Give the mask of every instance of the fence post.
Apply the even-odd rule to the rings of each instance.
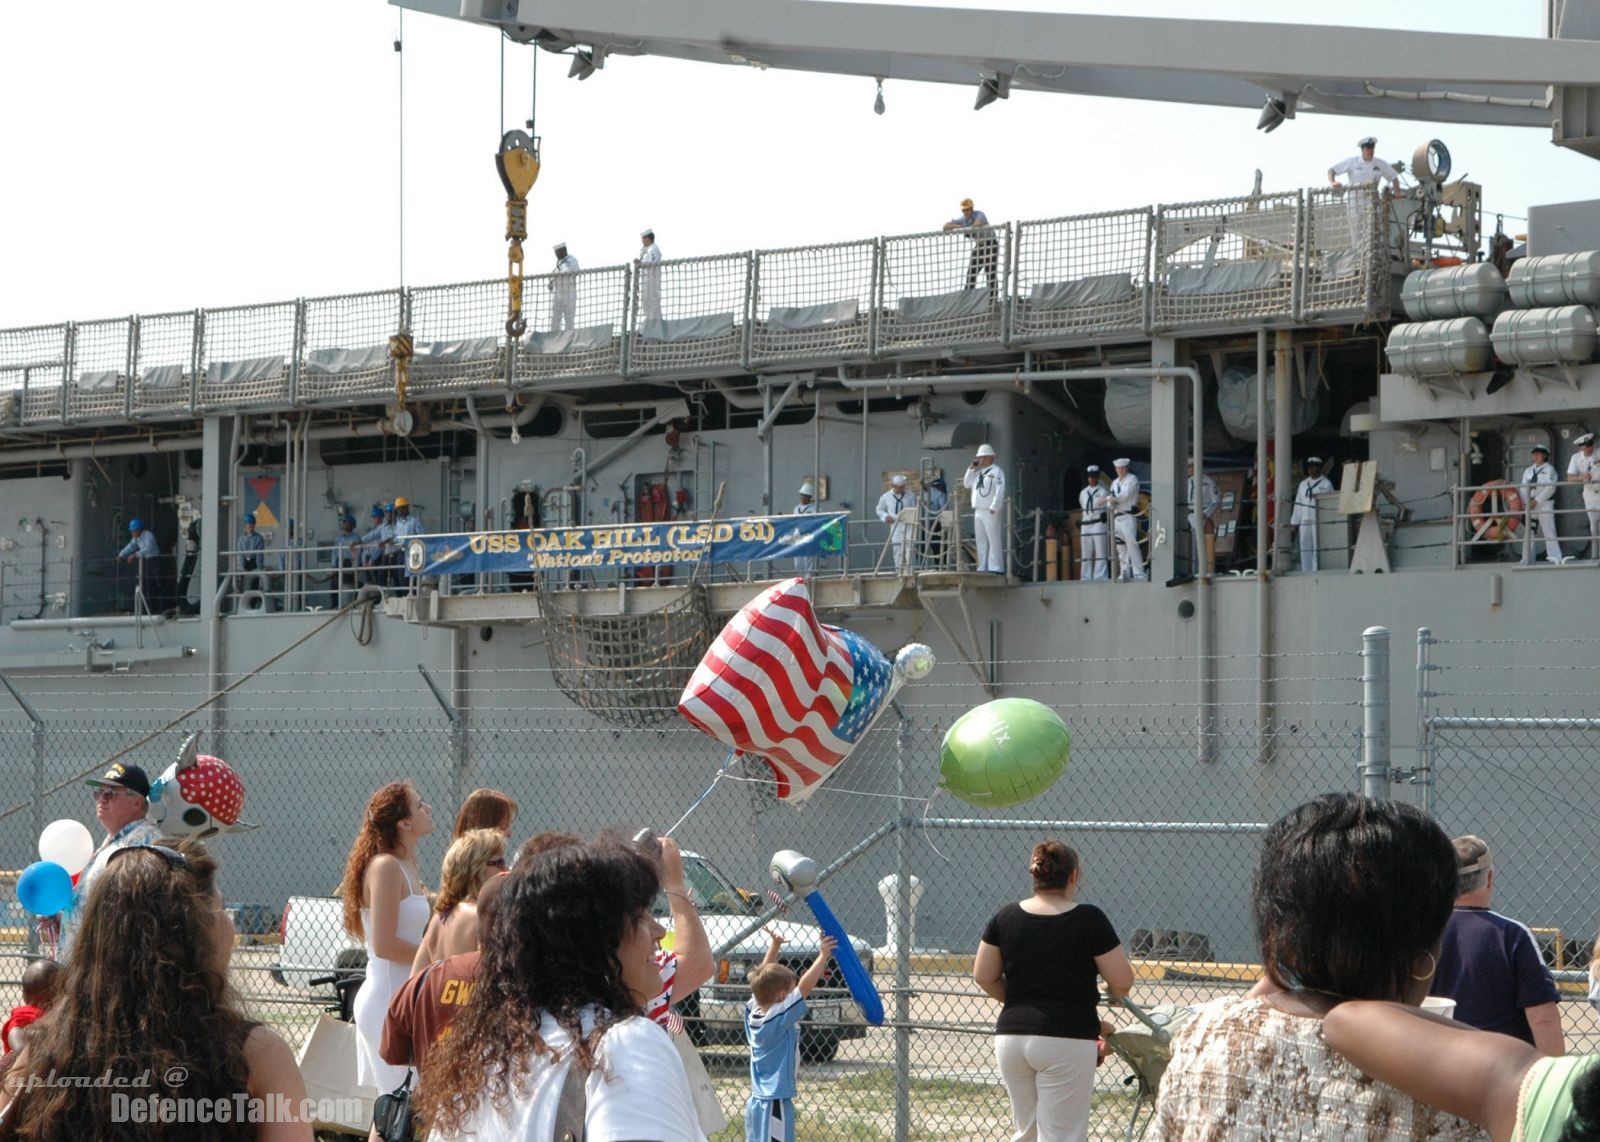
[[[46,757],[45,724],[37,712],[4,674],[0,672],[0,684],[7,690],[30,721],[33,750],[32,787],[32,813],[33,835],[36,839],[44,830],[45,768]],[[37,954],[39,950],[39,934],[37,922],[31,921],[27,925],[26,947],[29,954]]]
[[[1390,700],[1389,693],[1390,671],[1389,654],[1390,632],[1386,627],[1375,626],[1364,630],[1362,651],[1363,667],[1362,679],[1363,739],[1361,770],[1362,795],[1377,799],[1387,799],[1390,794],[1391,771],[1390,758]]]
[[[895,896],[894,901],[896,938],[894,950],[895,960],[895,1142],[908,1142],[910,1135],[910,1035],[911,878],[908,866],[908,830],[902,827],[895,830]],[[896,741],[897,818],[902,814],[907,796],[907,750],[912,724],[896,705],[895,710],[900,718]]]
[[[1437,694],[1431,690],[1430,674],[1440,668],[1431,662],[1431,647],[1437,643],[1428,627],[1420,627],[1417,632],[1417,666],[1416,689],[1417,724],[1416,740],[1417,762],[1413,781],[1419,787],[1418,806],[1425,812],[1431,812],[1431,799],[1432,773],[1435,744],[1433,739],[1431,701]]]

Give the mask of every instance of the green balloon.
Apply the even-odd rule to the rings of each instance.
[[[1002,808],[1025,802],[1049,789],[1064,771],[1069,759],[1071,736],[1067,726],[1055,712],[1039,702],[1022,698],[1003,698],[978,706],[960,717],[948,731],[943,739],[939,786],[972,805],[984,808]]]

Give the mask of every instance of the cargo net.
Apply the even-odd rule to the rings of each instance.
[[[560,595],[540,588],[539,596],[546,627],[546,646],[556,686],[573,702],[613,726],[638,727],[658,724],[674,715],[682,690],[709,647],[714,631],[705,589],[695,584],[662,608],[645,613],[614,615],[586,615],[570,610],[558,601]]]

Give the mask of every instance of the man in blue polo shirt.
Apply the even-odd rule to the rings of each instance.
[[[1455,1019],[1473,1027],[1518,1037],[1546,1055],[1559,1056],[1566,1052],[1555,983],[1527,926],[1489,910],[1495,875],[1488,845],[1479,837],[1468,835],[1454,839],[1458,868],[1458,896],[1442,942],[1430,994],[1456,1000]]]

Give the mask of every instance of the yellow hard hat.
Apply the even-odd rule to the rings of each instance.
[[[397,496],[394,501],[394,505],[396,509],[403,507],[409,507],[410,503],[409,499],[403,496]]]

